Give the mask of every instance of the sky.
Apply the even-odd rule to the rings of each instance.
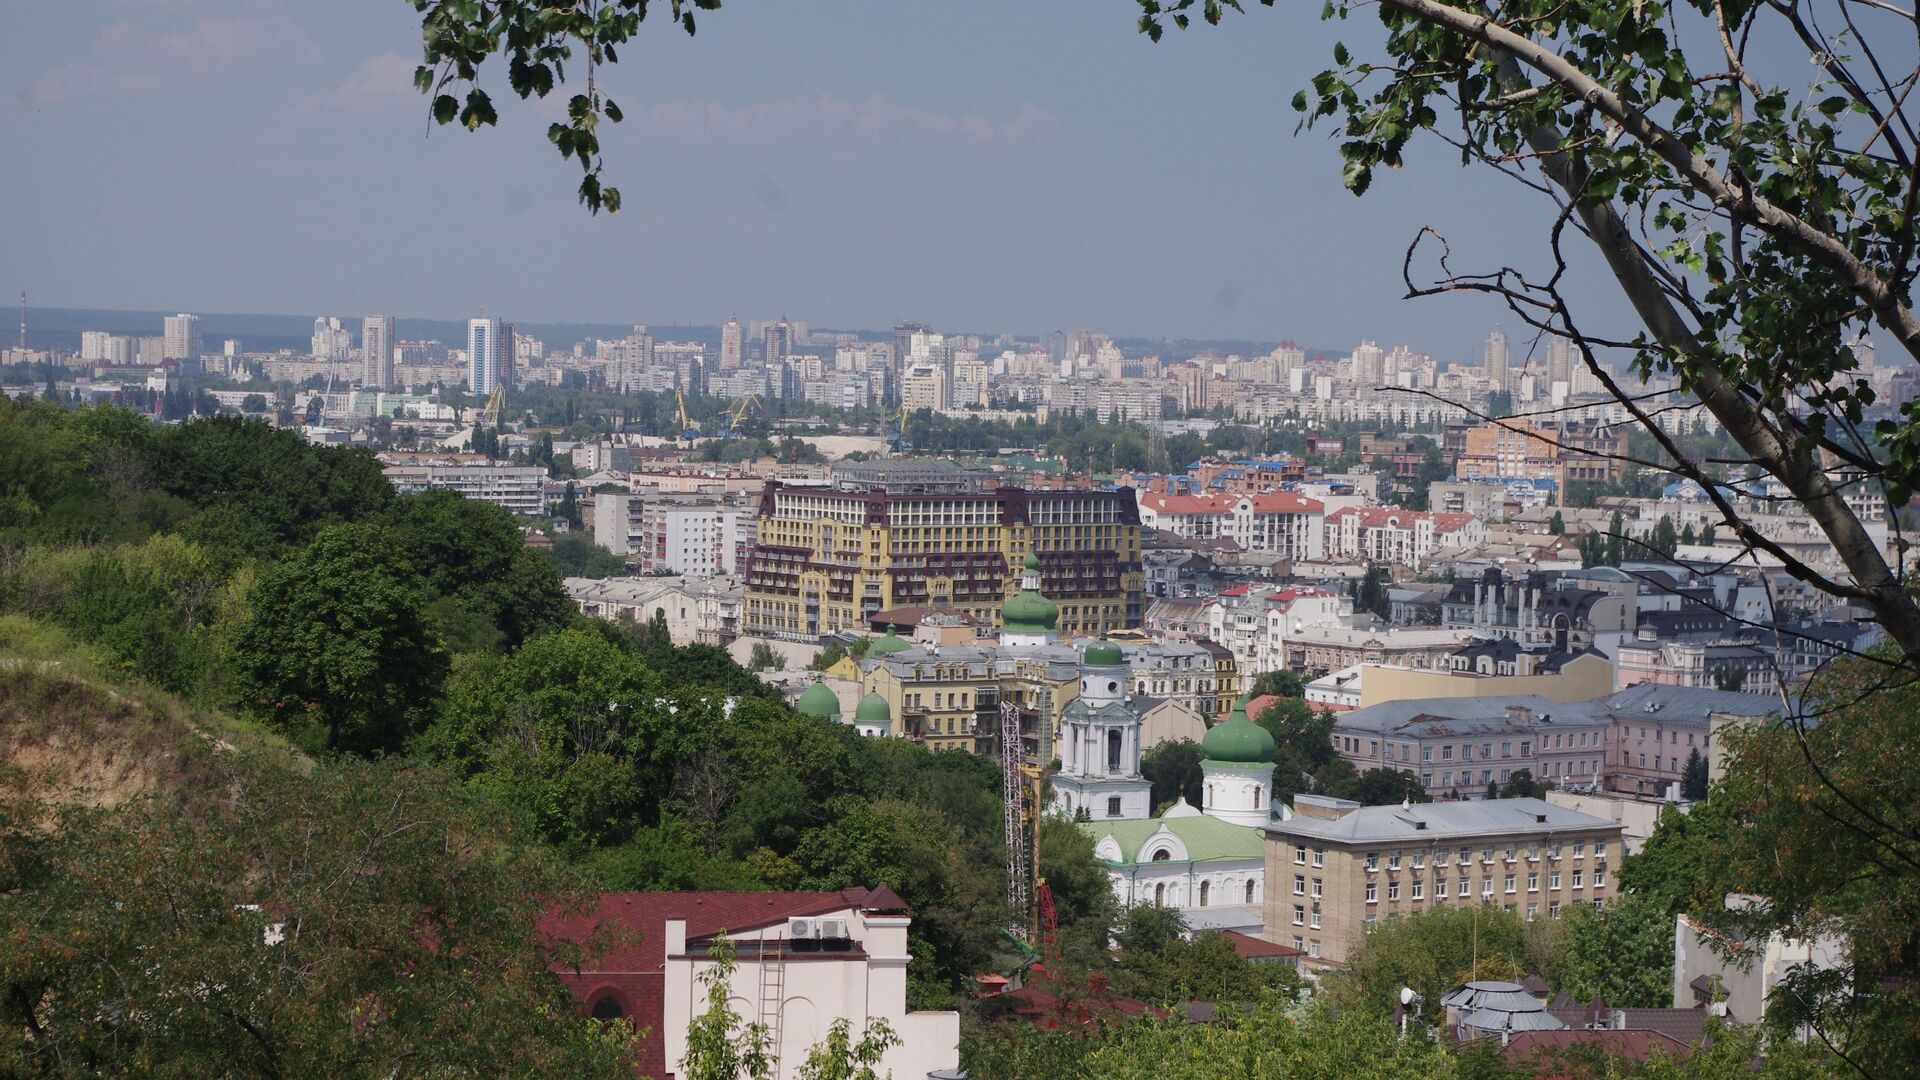
[[[1432,140],[1414,147],[1408,169],[1380,174],[1364,199],[1345,193],[1329,131],[1296,134],[1290,97],[1329,63],[1335,38],[1377,54],[1380,29],[1368,18],[1324,26],[1305,5],[1283,4],[1151,42],[1136,32],[1129,0],[829,0],[730,0],[690,37],[654,18],[599,81],[627,115],[603,133],[607,175],[626,199],[619,215],[591,217],[574,200],[579,173],[543,136],[561,101],[508,104],[503,70],[484,74],[502,114],[497,129],[432,128],[410,78],[420,50],[418,21],[408,0],[0,0],[0,287],[47,306],[458,318],[484,310],[510,319],[694,325],[785,316],[820,327],[881,329],[905,318],[960,332],[1030,335],[1089,328],[1116,336],[1281,341],[1348,349],[1362,338],[1476,362],[1493,324],[1519,325],[1487,298],[1402,299],[1402,254],[1422,225],[1445,234],[1461,267],[1539,266],[1547,206]],[[1620,314],[1610,281],[1582,272],[1574,287],[1603,313]]]

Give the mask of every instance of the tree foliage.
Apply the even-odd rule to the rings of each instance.
[[[0,975],[0,1070],[12,1075],[287,1076],[430,1074],[631,1076],[627,1028],[603,1029],[581,1017],[549,965],[569,959],[539,940],[533,917],[569,883],[551,864],[514,841],[488,808],[454,796],[432,774],[397,766],[344,761],[306,774],[271,767],[227,772],[223,791],[186,793],[197,802],[193,814],[163,793],[112,810],[54,809],[33,800],[30,784],[17,773],[0,784],[0,924],[8,927]]]

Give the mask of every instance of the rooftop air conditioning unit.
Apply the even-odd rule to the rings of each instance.
[[[810,940],[821,936],[817,922],[814,918],[800,917],[791,917],[788,921],[788,936],[794,940]]]
[[[848,938],[848,927],[846,918],[836,917],[828,917],[817,920],[818,937],[827,940],[843,940]]]

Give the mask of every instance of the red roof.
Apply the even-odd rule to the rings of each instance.
[[[1173,514],[1227,514],[1233,512],[1243,498],[1249,500],[1255,513],[1314,513],[1324,509],[1321,502],[1290,492],[1271,492],[1247,496],[1230,494],[1170,495],[1159,493],[1144,494],[1141,499],[1142,505],[1157,512]]]
[[[1233,930],[1225,930],[1223,935],[1241,958],[1249,960],[1280,959],[1291,959],[1305,955],[1303,951],[1292,947],[1268,941]]]
[[[684,918],[689,943],[723,932],[736,933],[780,924],[790,917],[821,915],[851,909],[894,912],[906,910],[898,895],[883,886],[875,891],[857,887],[835,892],[603,892],[582,910],[553,907],[536,919],[537,929],[547,943],[587,944],[603,926],[624,937],[598,955],[586,959],[580,968],[555,966],[562,979],[588,1009],[602,997],[612,995],[643,1034],[638,1041],[637,1069],[643,1076],[666,1077],[675,1063],[665,1061],[663,985],[667,920]]]
[[[1692,1053],[1692,1047],[1670,1036],[1649,1030],[1569,1030],[1533,1030],[1514,1033],[1501,1052],[1509,1064],[1531,1069],[1536,1077],[1567,1077],[1576,1074],[1568,1060],[1568,1052],[1575,1047],[1600,1049],[1634,1062],[1645,1062],[1656,1049],[1669,1059],[1684,1059]]]

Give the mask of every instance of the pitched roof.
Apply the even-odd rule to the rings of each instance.
[[[1264,855],[1264,837],[1258,828],[1231,824],[1202,814],[1180,815],[1170,814],[1159,818],[1085,822],[1078,824],[1097,844],[1104,838],[1111,836],[1121,849],[1121,865],[1136,862],[1142,846],[1163,828],[1178,838],[1186,848],[1191,862],[1243,859],[1261,859]]]
[[[1705,688],[1639,683],[1603,699],[1607,708],[1615,713],[1655,716],[1663,723],[1692,721],[1705,725],[1711,713],[1728,713],[1740,716],[1761,717],[1782,712],[1782,703],[1777,696]]]
[[[1304,955],[1304,951],[1232,930],[1226,930],[1220,932],[1240,957],[1249,960],[1284,959],[1296,958]]]
[[[578,967],[556,967],[563,980],[580,995],[595,993],[619,976],[620,989],[627,993],[635,1027],[644,1032],[638,1040],[637,1067],[642,1075],[666,1076],[672,1067],[665,1059],[664,1011],[665,923],[670,919],[685,919],[689,944],[724,931],[734,933],[776,925],[791,917],[820,915],[848,909],[893,911],[905,908],[897,895],[884,886],[874,891],[857,887],[835,892],[602,892],[580,911],[554,906],[536,918],[536,928],[544,942],[586,945],[605,927],[622,935],[607,948]]]
[[[1568,1051],[1575,1047],[1599,1048],[1634,1062],[1645,1062],[1656,1049],[1671,1060],[1690,1056],[1692,1046],[1659,1032],[1644,1030],[1537,1030],[1514,1033],[1501,1051],[1508,1063],[1535,1071],[1536,1075],[1561,1076],[1567,1073],[1565,1066]]]
[[[1505,835],[1595,829],[1621,830],[1620,824],[1532,798],[1519,798],[1366,807],[1349,811],[1334,819],[1298,816],[1267,826],[1267,831],[1274,836],[1305,836],[1353,844],[1398,841],[1422,841],[1490,835]]]

